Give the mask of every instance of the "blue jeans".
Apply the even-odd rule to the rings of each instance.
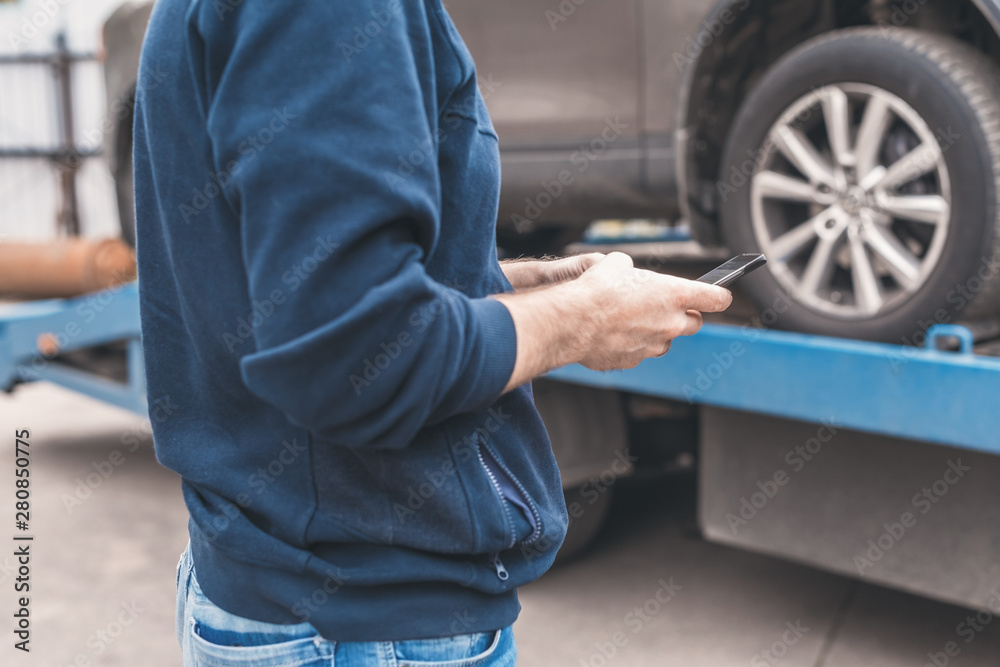
[[[515,667],[516,649],[511,627],[493,632],[468,634],[432,639],[368,642],[337,642],[324,639],[311,624],[278,625],[251,620],[236,616],[214,605],[203,593],[196,579],[192,559],[187,548],[178,563],[176,625],[177,637],[182,648],[184,667]]]

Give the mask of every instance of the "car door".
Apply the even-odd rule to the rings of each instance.
[[[615,147],[637,144],[638,83],[636,0],[452,0],[446,6],[474,57],[491,116],[505,150],[552,148],[582,144],[600,136],[608,120],[617,118],[624,127]]]

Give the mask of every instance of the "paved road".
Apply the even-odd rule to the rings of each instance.
[[[795,667],[922,666],[929,663],[928,653],[937,653],[940,666],[949,641],[961,651],[947,663],[963,667],[1000,664],[1000,621],[970,635],[955,630],[970,612],[765,557],[702,542],[695,529],[692,480],[681,477],[663,480],[629,480],[618,489],[610,523],[596,546],[582,558],[558,567],[520,593],[524,609],[515,629],[523,667],[582,666],[771,666]],[[31,428],[32,474],[32,653],[15,652],[8,619],[0,627],[0,665],[177,667],[179,658],[173,633],[174,566],[186,541],[185,516],[176,476],[155,464],[145,423],[131,415],[48,385],[35,385],[0,400],[0,486],[12,483],[14,429]],[[11,619],[15,604],[12,548],[2,547],[0,554],[0,618]],[[8,498],[0,516],[11,522],[10,490],[0,487],[0,498]],[[0,540],[10,545],[11,530],[0,530]]]

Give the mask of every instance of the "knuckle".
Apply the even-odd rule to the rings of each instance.
[[[619,251],[614,251],[608,255],[609,258],[613,257],[620,262],[629,266],[634,266],[631,256]]]

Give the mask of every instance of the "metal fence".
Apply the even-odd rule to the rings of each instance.
[[[70,53],[60,36],[52,53],[0,56],[0,240],[42,240],[65,235],[109,236],[118,234],[117,210],[113,182],[101,153],[106,132],[103,69],[93,55]]]

